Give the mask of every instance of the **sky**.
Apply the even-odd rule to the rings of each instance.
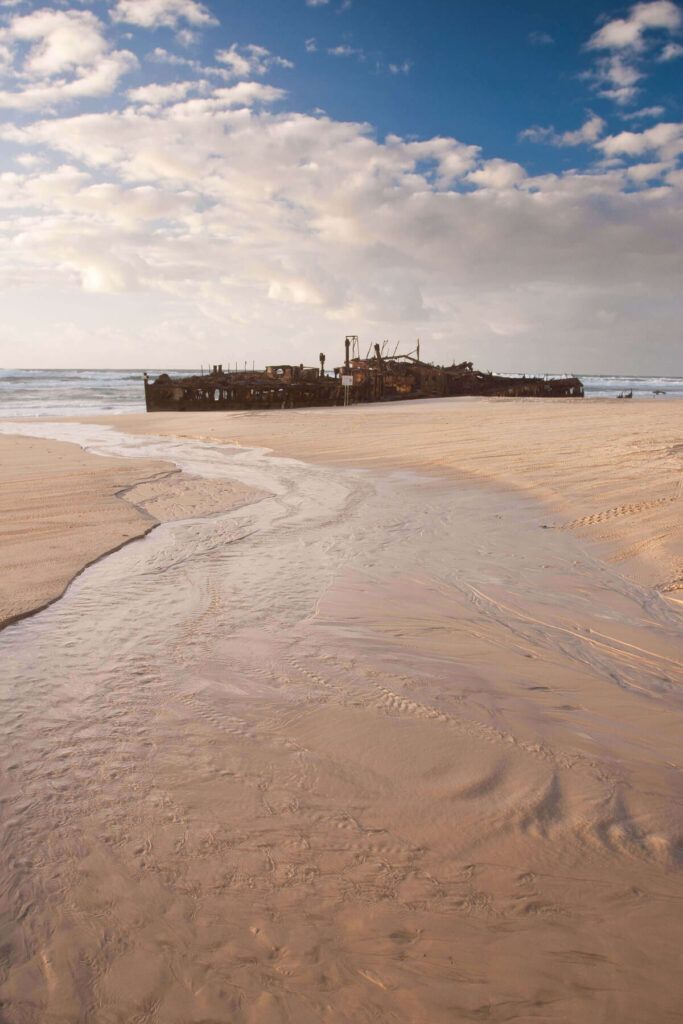
[[[223,362],[315,362],[321,349],[332,366],[342,360],[344,335],[359,334],[362,348],[387,338],[409,351],[419,336],[423,358],[437,362],[472,360],[481,368],[502,371],[683,375],[683,7],[669,0],[615,6],[591,0],[519,0],[208,0],[66,0],[52,3],[0,0],[0,367],[187,367]]]

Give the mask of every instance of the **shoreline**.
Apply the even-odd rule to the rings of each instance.
[[[0,458],[4,466],[0,506],[0,631],[51,606],[63,596],[71,584],[87,569],[105,557],[146,536],[161,523],[193,515],[210,515],[243,505],[259,496],[235,484],[212,487],[207,482],[186,476],[168,460],[143,460],[92,454],[76,441],[64,441],[28,434],[0,432]]]
[[[143,536],[156,525],[156,520],[143,509],[126,500],[124,495],[144,480],[168,473],[167,465],[148,463],[137,466],[118,459],[107,463],[89,455],[78,446],[47,439],[43,440],[19,433],[0,435],[0,455],[3,467],[0,513],[0,579],[0,629],[35,614],[58,600],[77,576],[103,556]]]

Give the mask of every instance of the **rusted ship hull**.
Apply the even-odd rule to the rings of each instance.
[[[238,411],[262,409],[308,407],[343,404],[343,389],[340,383],[337,388],[330,387],[325,380],[321,386],[299,386],[264,382],[260,374],[233,379],[239,375],[206,375],[192,378],[145,381],[145,395],[147,411],[208,411],[225,410]]]
[[[359,358],[357,338],[347,338],[344,364],[327,375],[324,370],[325,356],[321,353],[320,368],[288,365],[270,366],[263,371],[224,371],[222,365],[215,365],[209,372],[176,379],[162,373],[154,382],[145,378],[145,397],[147,411],[236,411],[330,406],[427,398],[465,396],[514,397],[583,397],[583,383],[576,377],[513,377],[480,372],[468,362],[446,367],[425,363],[411,355],[385,357],[379,345],[375,345],[374,356]]]

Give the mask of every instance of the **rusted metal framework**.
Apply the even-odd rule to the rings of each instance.
[[[269,366],[263,371],[249,370],[224,371],[222,365],[214,365],[209,372],[182,378],[173,378],[164,373],[151,382],[145,373],[145,396],[147,411],[256,410],[260,409],[314,407],[345,404],[342,376],[354,378],[349,397],[351,404],[410,399],[475,395],[506,397],[583,397],[583,385],[577,377],[547,377],[505,376],[475,370],[470,361],[443,367],[420,361],[419,343],[414,353],[386,355],[386,345],[375,344],[373,351],[361,358],[357,336],[346,336],[344,364],[335,368],[332,375],[324,372],[325,355],[320,352],[319,367],[285,364]]]

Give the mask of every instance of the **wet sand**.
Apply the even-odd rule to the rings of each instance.
[[[334,469],[210,443],[113,434],[96,425],[49,428],[96,451],[154,462],[167,458],[188,477],[246,488],[261,498],[232,511],[170,522],[87,569],[52,607],[1,632],[0,765],[3,806],[1,1015],[10,1023],[65,1022],[388,1022],[543,1021],[654,1024],[682,1019],[683,831],[681,740],[681,609],[674,590],[664,593],[636,579],[663,562],[608,561],[574,529],[556,529],[593,489],[591,503],[643,496],[647,461],[652,467],[651,493],[672,498],[679,438],[667,412],[656,434],[644,435],[648,458],[616,428],[601,442],[602,469],[546,440],[545,463],[568,468],[548,481],[543,504],[527,485],[531,468],[513,489],[498,484],[505,457],[512,479],[542,447],[528,435],[488,454],[488,480],[473,482],[464,451],[447,437],[428,472]],[[355,436],[323,435],[318,422],[319,445],[352,462]],[[245,431],[255,421],[265,440],[268,420],[218,417],[210,431]],[[312,414],[291,414],[280,446],[294,450],[299,422]],[[417,461],[421,446],[411,444],[409,427],[395,460]],[[625,542],[618,533],[602,542],[608,555]],[[187,417],[184,432],[208,429]],[[612,466],[606,452],[629,458]]]
[[[182,475],[166,462],[137,462],[88,454],[76,445],[39,438],[0,434],[0,464],[2,468],[2,485],[0,489],[0,627],[56,600],[76,575],[95,560],[151,530],[158,522],[228,510],[250,499],[250,493],[227,482],[218,485]]]

